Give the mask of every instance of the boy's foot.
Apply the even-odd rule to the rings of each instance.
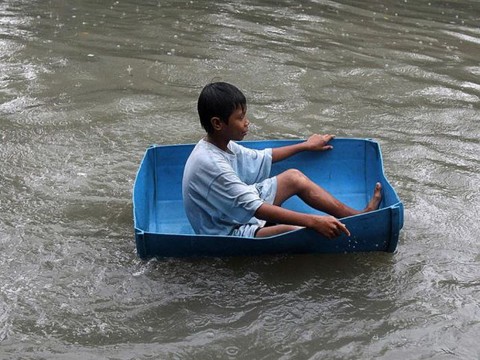
[[[363,211],[363,212],[367,212],[377,210],[379,206],[382,199],[382,187],[381,185],[378,181],[375,186],[374,193],[367,206]]]

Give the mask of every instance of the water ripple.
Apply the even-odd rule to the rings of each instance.
[[[478,357],[478,290],[479,140],[478,121],[479,87],[477,2],[397,2],[313,1],[306,3],[243,0],[239,2],[122,1],[63,4],[27,0],[0,2],[0,183],[0,250],[0,339],[3,354],[10,358],[31,358],[34,353],[46,358],[78,358],[79,354],[93,358],[395,358]],[[299,138],[317,132],[378,139],[382,145],[385,168],[405,204],[405,224],[396,254],[312,255],[230,259],[159,259],[142,262],[136,257],[131,220],[131,191],[135,171],[145,148],[152,143],[196,142],[203,135],[194,106],[201,87],[212,79],[235,82],[248,96],[252,138]]]

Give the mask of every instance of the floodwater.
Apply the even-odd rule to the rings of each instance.
[[[480,2],[467,0],[327,1],[132,1],[2,0],[0,8],[0,359],[478,359],[480,355],[480,195]],[[202,86],[213,80],[231,81],[246,93],[252,126],[248,139],[303,138],[315,132],[376,139],[382,146],[386,173],[405,205],[405,224],[395,254],[382,253],[183,260],[176,259],[141,261],[136,255],[133,235],[131,193],[136,171],[146,147],[152,144],[196,142],[203,134],[194,107]]]

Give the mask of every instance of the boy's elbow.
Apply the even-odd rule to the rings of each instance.
[[[277,206],[266,203],[261,204],[255,213],[255,217],[258,219],[267,221],[272,222],[278,222],[277,216],[275,216],[275,211],[277,207]]]
[[[264,203],[260,205],[255,212],[254,216],[258,219],[263,220],[267,220],[263,217],[265,217],[265,205],[269,205],[265,203]]]

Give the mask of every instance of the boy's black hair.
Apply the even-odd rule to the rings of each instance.
[[[197,108],[201,124],[207,133],[213,133],[213,128],[210,120],[214,117],[218,117],[226,124],[228,124],[228,119],[233,112],[240,106],[245,111],[246,103],[246,99],[243,93],[235,86],[224,82],[214,82],[205,86],[201,92],[198,99]]]

